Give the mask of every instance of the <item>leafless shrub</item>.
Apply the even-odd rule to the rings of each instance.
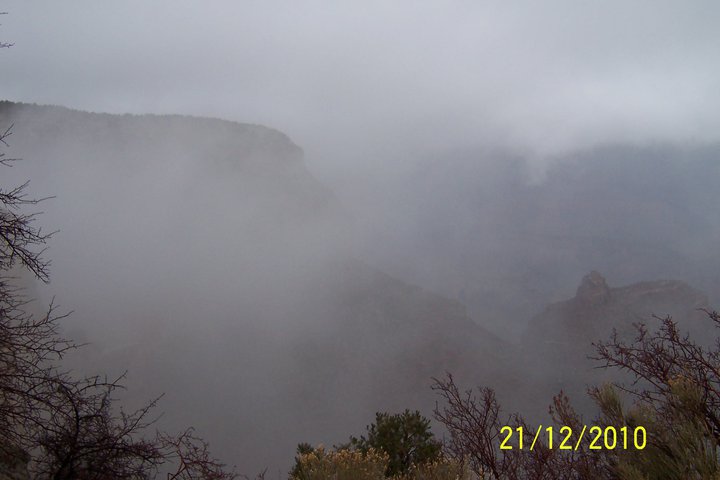
[[[234,471],[226,471],[224,465],[210,455],[207,443],[195,435],[191,429],[177,436],[150,431],[156,419],[150,416],[158,398],[135,412],[128,413],[119,407],[113,395],[122,388],[122,376],[113,380],[99,377],[77,378],[61,368],[64,355],[78,346],[60,335],[58,322],[67,315],[57,313],[52,302],[46,313],[39,317],[28,313],[28,301],[15,283],[17,270],[25,269],[40,281],[47,282],[49,278],[49,263],[43,257],[45,243],[52,236],[34,225],[38,213],[25,213],[24,207],[35,205],[40,201],[26,196],[27,183],[18,187],[0,190],[0,459],[6,463],[29,463],[33,478],[60,480],[93,479],[97,480],[158,478],[161,467],[175,471],[167,477],[174,479],[234,479],[239,477]],[[7,139],[11,134],[11,127],[0,133],[0,146],[7,146]],[[13,161],[0,154],[0,166],[11,167]]]

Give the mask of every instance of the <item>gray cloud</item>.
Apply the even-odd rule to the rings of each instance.
[[[321,168],[352,168],[353,162],[396,159],[429,149],[454,145],[501,144],[541,157],[606,141],[716,140],[719,129],[718,68],[712,60],[720,45],[716,24],[720,8],[715,2],[515,2],[511,4],[483,2],[342,3],[310,2],[124,2],[111,5],[81,0],[71,6],[48,1],[10,2],[1,33],[17,45],[4,59],[3,90],[10,99],[68,105],[93,111],[190,113],[272,125],[290,134]]]

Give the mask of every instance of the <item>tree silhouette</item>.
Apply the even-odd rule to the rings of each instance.
[[[24,270],[41,282],[49,282],[49,263],[44,257],[45,247],[54,232],[46,233],[36,225],[38,212],[26,211],[44,200],[27,196],[28,182],[18,186],[0,187],[0,465],[10,465],[25,472],[26,477],[57,480],[98,479],[145,479],[158,477],[162,468],[173,479],[233,479],[239,476],[210,455],[207,444],[189,429],[179,435],[151,431],[156,419],[150,416],[158,398],[135,412],[127,413],[117,405],[114,393],[123,388],[122,377],[110,380],[100,377],[78,378],[61,368],[63,356],[79,346],[59,335],[59,321],[66,315],[57,313],[52,302],[44,315],[28,314],[29,300],[18,283],[19,276]],[[0,132],[0,147],[7,148],[13,127],[9,126]],[[0,168],[10,168],[18,159],[8,158],[3,151],[0,155]],[[0,42],[0,48],[11,46]]]

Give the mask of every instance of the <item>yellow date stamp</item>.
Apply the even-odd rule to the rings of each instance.
[[[604,427],[583,425],[580,431],[575,431],[569,426],[556,427],[550,426],[544,428],[541,424],[533,434],[521,426],[516,427],[504,426],[500,429],[501,442],[500,450],[527,449],[532,450],[540,443],[549,449],[568,450],[576,451],[581,448],[583,440],[588,441],[587,449],[592,450],[643,450],[647,443],[647,431],[643,426],[629,427],[625,426],[618,428],[611,426]],[[529,446],[525,439],[532,436],[532,441]]]

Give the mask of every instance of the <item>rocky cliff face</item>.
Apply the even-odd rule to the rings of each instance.
[[[290,462],[297,442],[336,442],[361,431],[376,411],[421,408],[429,416],[435,401],[429,378],[449,370],[473,383],[496,384],[509,371],[505,344],[472,321],[460,303],[415,287],[353,259],[351,226],[331,192],[314,179],[303,163],[301,150],[280,132],[263,127],[218,120],[175,116],[118,116],[0,102],[0,125],[15,123],[10,155],[24,158],[18,170],[32,180],[33,192],[58,197],[45,204],[41,224],[60,229],[47,256],[53,260],[51,292],[77,312],[63,322],[72,337],[92,343],[73,360],[78,371],[129,371],[129,401],[135,404],[164,393],[162,427],[173,430],[194,424],[223,460],[240,465],[247,472]]]
[[[593,271],[582,279],[581,283],[577,289],[575,297],[576,302],[592,307],[605,305],[609,301],[611,296],[609,288],[605,279],[597,271]]]
[[[708,306],[707,296],[683,282],[668,280],[642,282],[618,288],[610,288],[604,277],[594,270],[582,279],[574,298],[553,304],[531,321],[524,339],[526,345],[534,344],[563,345],[563,349],[555,347],[547,349],[562,351],[566,350],[588,351],[590,344],[607,338],[613,328],[623,331],[630,331],[634,322],[651,322],[653,315],[663,316],[670,315],[686,326],[693,319],[702,319],[702,315],[696,310]]]
[[[620,336],[630,340],[636,332],[633,324],[644,323],[651,329],[660,323],[654,316],[670,315],[679,323],[682,329],[690,331],[694,338],[708,338],[708,332],[714,328],[697,309],[708,307],[707,297],[701,292],[680,281],[666,280],[640,282],[626,286],[611,288],[600,273],[593,271],[583,278],[573,298],[549,305],[544,311],[532,319],[522,340],[523,356],[528,373],[546,388],[546,395],[553,395],[561,388],[579,400],[586,399],[585,392],[586,385],[595,385],[611,379],[618,379],[618,372],[594,368],[600,366],[589,358],[594,352],[593,343],[608,340],[614,329]],[[714,339],[717,332],[711,332]]]

